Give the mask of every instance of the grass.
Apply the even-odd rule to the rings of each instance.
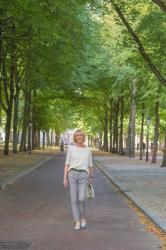
[[[53,148],[46,148],[46,150],[45,151],[41,150],[35,150],[34,152],[33,150],[31,155],[28,154],[28,152],[19,152],[18,154],[14,154],[10,151],[8,156],[4,155],[2,150],[0,150],[0,181],[6,180],[4,179],[24,172],[31,168],[35,165],[45,160],[50,156],[56,154],[59,150],[59,148],[55,147],[51,147]]]

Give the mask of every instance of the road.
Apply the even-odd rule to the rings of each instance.
[[[69,189],[64,189],[63,184],[63,171],[65,156],[59,155],[54,157],[36,169],[20,178],[14,183],[10,185],[5,189],[0,191],[0,199],[1,203],[0,210],[0,241],[1,245],[9,243],[14,244],[12,249],[53,250],[131,250],[154,250],[159,249],[161,242],[157,237],[151,233],[146,231],[146,227],[140,221],[138,216],[134,211],[125,201],[121,195],[116,192],[108,179],[96,168],[94,168],[94,178],[95,200],[88,200],[88,206],[87,210],[88,216],[87,220],[88,224],[87,229],[78,231],[73,230],[74,226],[70,204]],[[13,247],[17,242],[17,248]],[[19,244],[22,244],[22,248],[19,248]],[[23,248],[24,244],[28,247]]]

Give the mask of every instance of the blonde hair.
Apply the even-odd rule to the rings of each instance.
[[[86,136],[84,132],[85,131],[80,130],[82,129],[78,129],[74,132],[73,137],[73,142],[76,143],[77,143],[76,138],[76,134],[78,133],[82,133],[83,135],[83,142],[85,142]]]

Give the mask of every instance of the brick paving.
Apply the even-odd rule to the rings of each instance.
[[[96,168],[94,170],[94,176],[95,200],[88,200],[88,225],[87,229],[75,232],[73,222],[69,196],[69,189],[65,190],[63,186],[63,176],[64,156],[55,156],[36,169],[20,178],[14,183],[6,187],[6,189],[0,190],[0,198],[1,202],[0,211],[0,241],[18,241],[33,242],[30,249],[35,250],[88,250],[151,250],[161,248],[161,243],[157,236],[151,233],[146,231],[146,226],[141,223],[137,215],[132,208],[130,208],[121,195],[116,192],[108,179]]]

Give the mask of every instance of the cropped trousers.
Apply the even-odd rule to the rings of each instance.
[[[70,191],[70,200],[72,209],[73,217],[74,221],[77,221],[81,219],[82,218],[86,217],[87,213],[87,199],[86,195],[89,177],[89,175],[87,171],[83,171],[81,172],[73,170],[70,170],[68,174],[69,187]]]

